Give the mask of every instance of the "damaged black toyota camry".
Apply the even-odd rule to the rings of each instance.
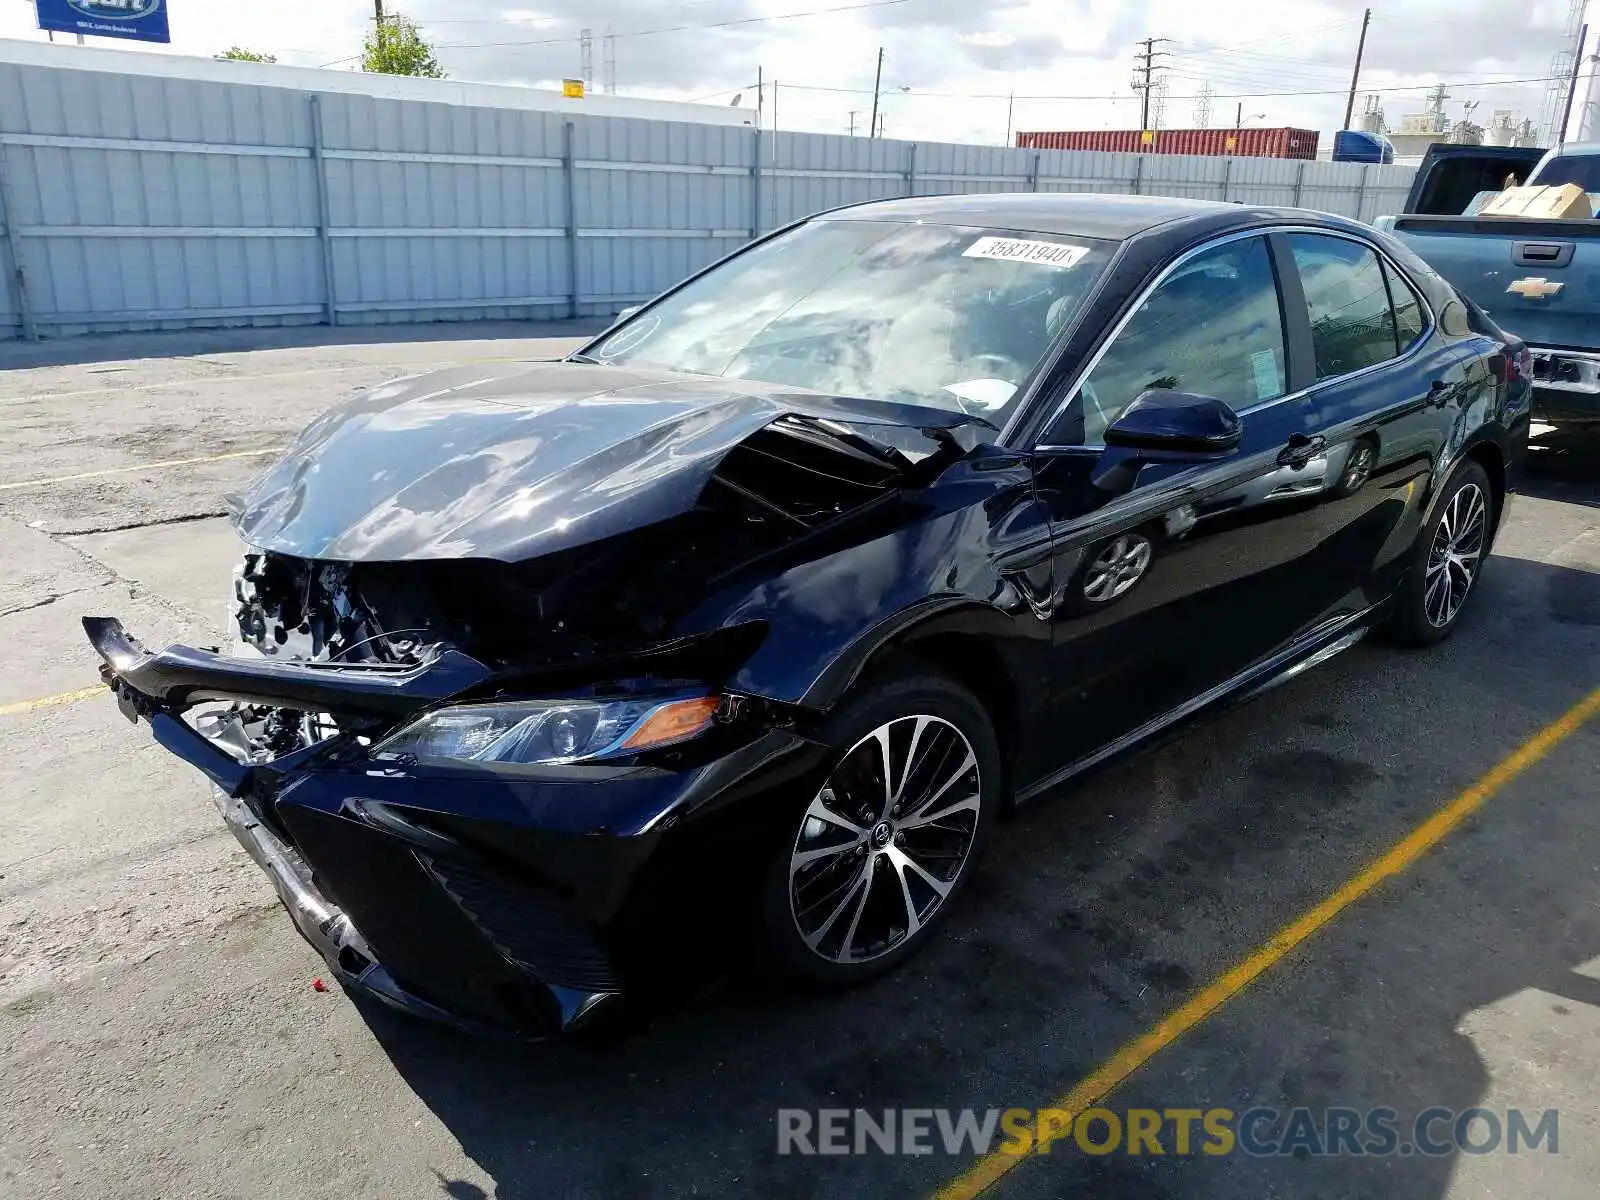
[[[852,984],[893,966],[924,944],[972,873],[996,815],[1212,703],[1256,692],[1381,627],[1417,646],[1449,635],[1475,586],[1524,454],[1529,356],[1398,242],[1357,223],[1308,212],[1137,197],[999,195],[885,201],[825,213],[771,234],[668,291],[560,362],[486,363],[384,383],[321,417],[232,503],[245,554],[232,582],[229,647],[146,649],[112,617],[84,622],[124,712],[211,780],[222,815],[342,982],[406,1010],[467,1027],[546,1037],[695,990],[732,968],[771,967],[814,982]]]

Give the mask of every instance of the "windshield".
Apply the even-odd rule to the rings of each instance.
[[[850,220],[808,222],[738,256],[609,333],[590,353],[603,362],[651,364],[673,369],[798,387],[836,395],[929,405],[975,413],[998,425],[1016,398],[1016,390],[1079,308],[1115,244],[1089,239],[954,226]]]

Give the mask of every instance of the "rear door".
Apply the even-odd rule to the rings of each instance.
[[[1493,401],[1495,386],[1481,338],[1450,338],[1439,331],[1436,317],[1404,272],[1371,242],[1347,233],[1304,231],[1284,235],[1305,298],[1315,377],[1312,394],[1325,440],[1322,493],[1313,536],[1343,549],[1328,557],[1329,617],[1360,612],[1392,592],[1414,540],[1433,469],[1461,415],[1472,406]]]
[[[1312,468],[1321,438],[1316,408],[1291,369],[1290,337],[1278,284],[1283,267],[1266,236],[1228,237],[1181,258],[1101,347],[1078,383],[1061,399],[1035,450],[1036,491],[1050,518],[1057,585],[1051,616],[1062,760],[1080,758],[1185,704],[1295,641],[1316,624],[1326,605],[1328,568],[1319,561],[1318,476]],[[1223,458],[1203,463],[1146,462],[1131,476],[1105,477],[1104,429],[1143,390],[1161,387],[1216,396],[1241,413],[1243,441]]]

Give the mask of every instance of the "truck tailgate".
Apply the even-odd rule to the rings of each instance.
[[[1600,325],[1600,220],[1528,220],[1407,215],[1396,218],[1391,231],[1509,332],[1535,346],[1586,348],[1595,346]]]

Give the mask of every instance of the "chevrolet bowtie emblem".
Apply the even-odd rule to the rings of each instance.
[[[1513,282],[1506,289],[1508,293],[1514,293],[1528,299],[1541,299],[1552,296],[1560,292],[1564,286],[1563,282],[1547,280],[1543,277],[1527,277]]]

